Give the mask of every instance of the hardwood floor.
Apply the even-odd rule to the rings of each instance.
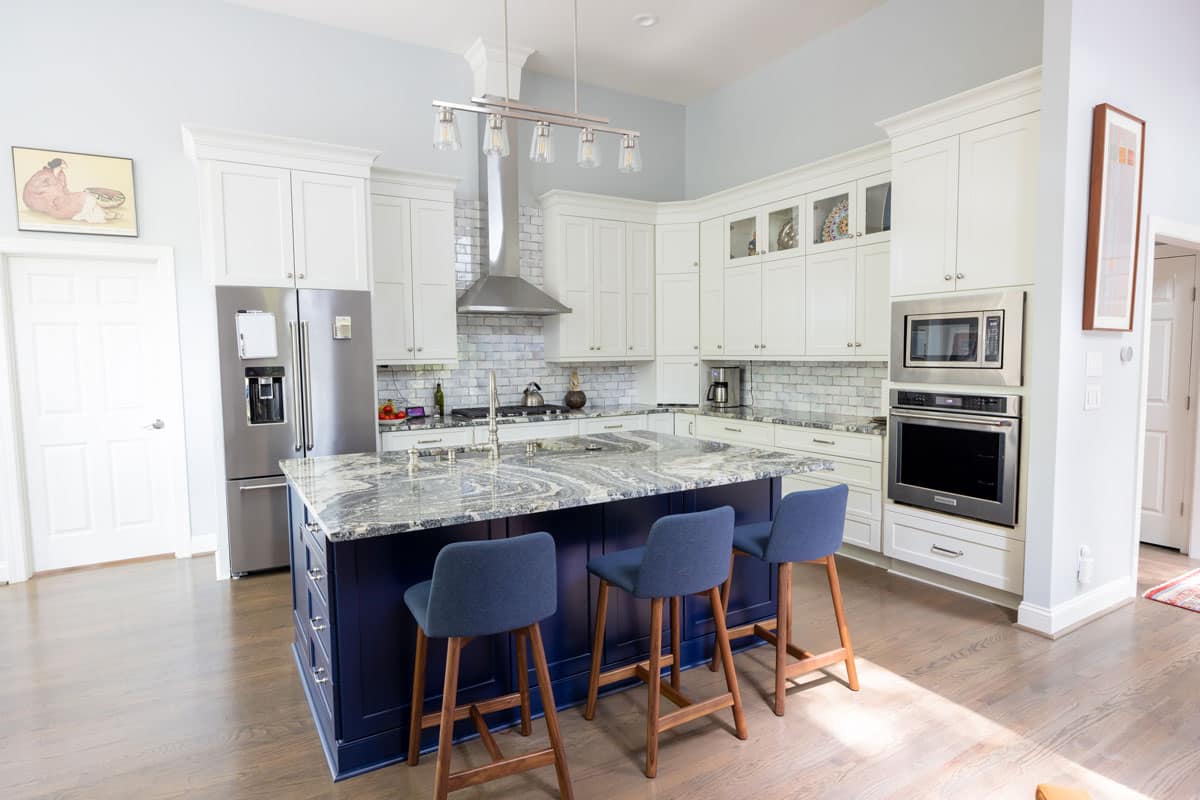
[[[1014,629],[1011,612],[839,559],[846,610],[858,658],[862,692],[848,691],[840,666],[791,686],[785,718],[771,713],[773,649],[763,648],[735,656],[750,736],[744,743],[730,735],[730,722],[719,716],[694,721],[661,736],[657,779],[642,776],[646,691],[636,689],[603,699],[591,724],[574,708],[559,715],[577,798],[1032,798],[1034,784],[1045,781],[1087,787],[1095,797],[1200,797],[1200,615],[1141,599],[1054,643]],[[214,583],[211,558],[133,564],[46,577],[0,591],[0,798],[414,798],[431,796],[434,758],[413,769],[402,764],[337,784],[331,782],[288,648],[291,637],[288,579],[282,572],[230,583]],[[794,571],[793,612],[797,643],[811,651],[837,646],[837,634],[822,568],[798,564]],[[557,797],[553,773],[542,770],[454,794],[458,798]],[[1200,563],[1166,551],[1143,546],[1141,590]],[[530,740],[507,731],[495,737],[507,756],[546,746],[545,726],[535,722]],[[684,691],[700,697],[721,692],[724,676],[695,668],[683,674]],[[455,770],[488,762],[482,743],[454,749]]]

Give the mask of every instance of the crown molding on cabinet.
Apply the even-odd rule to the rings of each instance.
[[[402,198],[447,201],[453,201],[453,191],[461,179],[455,176],[415,171],[408,171],[374,166],[370,171],[370,194]]]
[[[1042,79],[1042,68],[1040,65],[877,122],[891,141],[893,151],[898,151],[1014,117],[1040,110]]]
[[[655,224],[659,203],[655,202],[614,196],[555,189],[544,193],[539,198],[543,214],[552,212],[572,216],[579,216],[618,221],[651,224]]]
[[[381,152],[367,149],[250,132],[184,124],[181,128],[185,154],[192,160],[215,160],[260,165],[363,178],[370,178],[372,165]]]

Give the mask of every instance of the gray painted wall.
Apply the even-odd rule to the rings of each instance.
[[[1042,0],[892,0],[853,22],[816,39],[749,76],[687,105],[686,133],[687,164],[686,197],[693,198],[884,139],[876,121],[1041,63]],[[731,33],[731,47],[753,47],[752,32]]]

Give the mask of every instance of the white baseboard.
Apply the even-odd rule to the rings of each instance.
[[[208,555],[216,552],[216,534],[197,535],[191,538],[191,551],[190,555],[194,556],[199,555]]]
[[[6,584],[10,582],[10,574],[8,564],[7,562],[0,562],[0,584]]]
[[[1134,598],[1129,577],[1125,576],[1112,580],[1051,608],[1023,601],[1018,608],[1018,626],[1053,639],[1060,636],[1127,603]]]

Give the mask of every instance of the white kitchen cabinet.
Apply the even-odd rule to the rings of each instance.
[[[578,422],[574,420],[554,420],[538,422],[520,422],[498,426],[498,435],[501,445],[512,443],[573,436],[578,434]],[[488,440],[488,430],[486,425],[473,426],[475,444],[486,444]]]
[[[674,435],[674,414],[670,413],[646,413],[646,429],[653,432]]]
[[[366,211],[367,183],[365,179],[349,176],[297,171],[291,171],[292,221],[296,286],[303,288],[368,291],[371,287],[368,268]]]
[[[626,343],[626,270],[625,225],[619,222],[597,219],[593,224],[594,236],[595,271],[593,340],[597,356],[619,359],[625,357]]]
[[[656,229],[656,270],[658,275],[671,274],[698,273],[700,264],[699,226],[695,223],[658,225]]]
[[[726,266],[730,268],[752,264],[756,265],[761,262],[761,243],[759,239],[762,213],[760,209],[749,209],[742,212],[725,216],[724,221],[724,261]]]
[[[805,253],[804,237],[805,233],[803,214],[805,197],[794,197],[763,206],[760,210],[759,226],[765,237],[759,243],[759,251],[764,261],[791,258]]]
[[[647,420],[647,414],[634,414],[617,416],[586,418],[579,420],[579,435],[587,435],[601,433],[611,433],[636,430],[646,430]]]
[[[957,137],[949,137],[898,152],[893,154],[892,178],[896,199],[893,209],[894,228],[892,236],[890,292],[893,296],[953,291],[957,260],[957,235],[959,144]]]
[[[294,249],[292,231],[292,193],[291,170],[280,168],[209,160],[203,173],[205,212],[208,231],[209,255],[215,284],[289,288],[295,285]]]
[[[695,273],[658,275],[656,290],[656,351],[659,356],[696,356],[700,347],[700,299],[699,294],[700,276]]]
[[[698,405],[700,392],[699,361],[696,356],[667,356],[659,355],[656,364],[656,395],[658,403],[684,405]]]
[[[886,241],[856,248],[857,264],[855,274],[855,323],[854,328],[855,356],[871,356],[887,359],[890,355],[891,317],[889,280],[890,276],[890,243]]]
[[[773,360],[790,358],[803,355],[805,351],[806,320],[807,314],[804,306],[806,273],[804,256],[777,261],[767,261],[762,265],[761,336],[759,347],[759,357]]]
[[[474,442],[473,427],[450,427],[424,430],[392,431],[380,433],[380,447],[383,452],[404,451],[412,448],[428,449],[471,446]]]
[[[695,428],[697,438],[751,447],[774,447],[774,426],[770,423],[740,420],[729,418],[697,415]]]
[[[653,357],[655,351],[655,243],[653,225],[626,223],[624,232],[625,242],[626,350],[629,356]]]
[[[596,355],[594,340],[594,289],[595,285],[594,252],[594,224],[590,219],[567,217],[562,221],[563,259],[561,274],[562,282],[559,299],[572,309],[571,313],[559,315],[549,320],[548,326],[558,328],[557,342],[547,341],[547,350],[553,344],[558,344],[558,355],[563,358],[587,358]]]
[[[856,253],[854,249],[843,249],[807,257],[806,267],[807,291],[805,297],[806,349],[807,355],[837,358],[855,354],[856,266]]]
[[[697,415],[689,413],[673,413],[674,421],[674,435],[692,438],[696,438],[696,423]]]
[[[858,217],[858,191],[856,182],[852,181],[807,194],[805,220],[806,230],[805,253],[816,254],[855,246]]]
[[[735,358],[756,357],[760,354],[762,326],[762,268],[760,262],[726,269],[724,275],[724,329],[725,357]]]
[[[956,290],[971,290],[1032,284],[1036,225],[1039,146],[1039,114],[1033,113],[963,133],[959,138],[959,155]]]
[[[885,172],[856,181],[856,195],[857,201],[855,234],[858,246],[889,241],[891,236],[892,181],[890,172]]]
[[[700,224],[700,270],[699,281],[700,303],[700,352],[704,358],[722,358],[725,354],[724,329],[724,259],[723,218],[714,218]]]

